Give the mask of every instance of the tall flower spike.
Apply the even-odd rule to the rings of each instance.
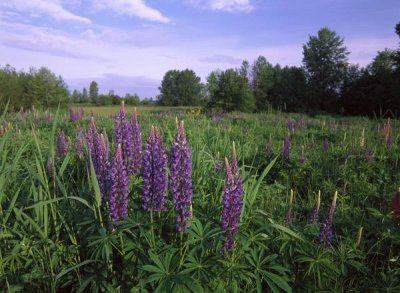
[[[137,116],[136,107],[133,112],[131,118],[132,140],[132,149],[133,147],[132,154],[132,172],[137,175],[141,172],[140,171],[142,163],[142,142],[141,135],[140,126],[137,119]]]
[[[285,216],[285,223],[288,227],[292,222],[292,208],[294,193],[294,192],[291,188],[290,197],[289,195],[289,200]]]
[[[289,160],[291,144],[289,134],[284,138],[282,149],[282,153],[283,159],[287,161]]]
[[[174,206],[176,211],[177,227],[178,232],[185,232],[189,225],[188,220],[192,217],[192,213],[190,209],[192,202],[192,169],[191,152],[185,134],[183,121],[181,121],[179,125],[175,139],[172,144],[171,150],[170,167],[171,178],[170,179],[170,184],[173,197]]]
[[[329,148],[329,144],[327,138],[324,138],[323,143],[323,151],[326,152],[327,152]]]
[[[226,181],[224,190],[223,201],[222,203],[223,205],[221,216],[221,228],[223,232],[225,237],[225,241],[222,248],[222,253],[230,255],[233,251],[235,246],[235,237],[237,233],[240,220],[240,216],[243,202],[243,189],[240,175],[235,176],[232,166],[229,163],[227,158],[225,158],[226,176]]]
[[[134,167],[133,166],[133,159],[132,154],[133,150],[132,145],[132,132],[131,125],[126,119],[126,113],[124,105],[124,101],[122,101],[120,109],[118,113],[114,118],[115,134],[115,143],[121,145],[122,156],[126,169],[128,175],[133,174]]]
[[[105,137],[103,133],[97,136],[97,143],[96,145],[98,157],[97,158],[98,169],[96,173],[99,184],[100,189],[103,199],[108,200],[109,196],[110,188],[110,177],[109,172],[110,168],[109,153],[109,146],[107,142],[106,135]]]
[[[333,226],[332,228],[333,220],[333,215],[336,208],[337,192],[338,191],[336,191],[332,202],[327,216],[324,223],[321,224],[320,231],[320,241],[323,245],[325,250],[329,248],[331,246],[333,238]]]
[[[316,203],[312,211],[311,217],[310,218],[310,222],[314,224],[318,222],[319,220],[319,214],[320,204],[321,192],[319,189],[318,193]]]
[[[68,151],[69,145],[69,141],[65,135],[64,131],[61,131],[61,132],[58,137],[57,142],[57,157],[61,157],[66,155]]]
[[[167,198],[167,187],[168,183],[167,178],[167,158],[165,148],[161,137],[152,125],[149,137],[145,143],[143,155],[143,188],[142,199],[143,201],[142,208],[147,211],[158,212],[167,210],[165,206]]]
[[[111,184],[110,203],[110,210],[112,223],[113,222],[117,221],[127,216],[128,196],[128,187],[129,181],[123,159],[122,154],[122,148],[120,144],[118,144],[117,148],[112,165],[110,173]]]

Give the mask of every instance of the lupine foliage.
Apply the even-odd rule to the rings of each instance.
[[[166,150],[170,150],[176,138],[175,115],[185,121],[185,135],[190,151],[192,183],[192,214],[185,234],[177,232],[172,189],[168,187],[165,200],[165,212],[157,213],[149,220],[150,213],[142,208],[145,184],[146,152],[143,152],[143,168],[138,175],[125,176],[122,151],[115,139],[115,128],[112,118],[119,110],[111,107],[104,117],[95,113],[91,123],[89,115],[79,115],[79,120],[71,121],[66,112],[39,112],[34,110],[21,114],[0,116],[0,286],[4,291],[59,292],[81,291],[92,292],[183,292],[246,292],[385,291],[398,292],[400,287],[400,230],[398,189],[400,180],[400,126],[397,120],[385,121],[379,119],[318,117],[314,118],[284,113],[252,114],[231,113],[220,116],[187,114],[170,108],[167,112],[148,112],[139,107],[137,118],[144,138],[149,137],[153,125],[157,128]],[[224,191],[230,185],[223,170],[215,170],[216,162],[228,157],[232,177],[240,175],[243,180],[243,200],[241,208],[236,210],[233,253],[222,253],[225,241],[230,237],[221,226]],[[102,200],[101,182],[90,133],[109,150],[110,199]],[[64,156],[57,157],[57,137],[63,131],[72,141]],[[320,241],[320,228],[327,218],[332,236],[327,247]],[[286,158],[282,158],[282,143],[288,134],[288,120],[290,125],[290,151]],[[288,195],[292,188],[294,193],[290,215],[291,225],[285,225]],[[76,146],[85,133],[83,152],[75,153]],[[125,120],[129,123],[134,108],[126,107]],[[334,213],[329,210],[336,190],[338,194]],[[169,171],[172,153],[164,153]],[[305,163],[299,163],[302,146],[306,155]],[[232,141],[236,142],[237,155],[230,153]],[[325,153],[322,146],[324,138],[330,143]],[[388,133],[391,137],[391,146],[387,144]]]

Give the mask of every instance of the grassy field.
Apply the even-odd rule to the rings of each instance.
[[[155,106],[125,106],[128,113],[133,112],[136,107],[138,112],[144,113],[148,113],[148,112],[152,113],[173,112],[186,112],[192,109],[199,109],[195,107],[177,107]],[[110,106],[86,106],[86,105],[82,107],[88,113],[94,113],[95,115],[106,116],[112,116],[116,114],[119,110],[119,106],[114,105]],[[79,110],[80,106],[77,105],[72,108],[75,110]]]
[[[283,292],[347,292],[351,291],[396,292],[400,291],[400,224],[392,210],[392,200],[400,185],[400,126],[398,121],[376,120],[323,116],[312,118],[304,115],[283,113],[255,114],[230,113],[192,114],[185,108],[137,107],[143,145],[149,135],[152,124],[157,127],[163,139],[169,161],[176,132],[175,117],[184,120],[187,140],[191,151],[193,194],[191,206],[193,216],[185,233],[177,232],[172,191],[169,187],[165,212],[151,214],[142,208],[143,174],[129,176],[128,215],[113,223],[110,218],[110,201],[100,194],[98,177],[91,166],[87,148],[80,148],[89,130],[91,111],[99,133],[104,128],[110,143],[109,161],[113,161],[116,151],[114,122],[110,116],[118,112],[119,107],[83,107],[85,113],[76,119],[63,112],[32,112],[2,115],[0,121],[0,288],[10,292],[67,292],[76,291],[99,292]],[[232,164],[232,142],[235,142],[239,168],[244,190],[239,227],[232,253],[222,253],[222,248],[227,239],[225,231],[221,229],[221,215],[226,178],[224,164],[225,156]],[[321,242],[322,228],[329,225],[329,209],[332,216],[332,243]],[[66,134],[67,152],[61,152],[57,144],[62,131]],[[316,222],[311,221],[319,191],[321,202]],[[334,210],[331,203],[336,191],[338,195]],[[133,107],[126,107],[129,122]],[[285,140],[290,143],[284,154],[283,145]],[[292,204],[288,204],[292,192]]]

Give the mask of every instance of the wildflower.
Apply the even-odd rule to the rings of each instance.
[[[115,143],[121,145],[122,155],[123,159],[128,175],[132,175],[134,170],[132,153],[133,152],[132,143],[132,132],[131,125],[126,119],[126,114],[123,100],[118,114],[114,117],[115,133]]]
[[[84,156],[84,138],[82,132],[78,132],[76,135],[75,150],[75,154],[79,157],[77,158],[82,159]]]
[[[152,125],[149,137],[145,143],[143,155],[143,189],[142,198],[143,202],[142,206],[144,210],[148,211],[157,212],[165,211],[167,207],[165,207],[167,196],[167,158],[162,138],[159,134],[156,128],[155,129]]]
[[[179,125],[175,139],[172,144],[171,150],[170,167],[171,178],[170,179],[170,184],[177,217],[177,230],[180,232],[185,232],[189,225],[188,221],[192,216],[192,212],[189,210],[192,203],[192,169],[191,152],[185,134],[183,121],[181,121]]]
[[[235,244],[235,237],[238,231],[238,227],[240,220],[240,216],[243,203],[243,186],[242,179],[240,175],[237,166],[236,152],[233,144],[232,161],[230,165],[227,158],[225,158],[226,175],[226,181],[224,190],[223,201],[223,207],[221,217],[221,228],[223,232],[226,239],[223,245],[222,252],[226,254],[232,254]]]
[[[109,147],[106,139],[103,133],[97,136],[97,145],[96,143],[97,153],[98,157],[96,159],[98,168],[96,174],[98,180],[101,193],[103,199],[108,200],[109,194],[110,177],[109,172],[110,168],[109,153]]]
[[[333,238],[333,226],[332,228],[333,220],[333,216],[336,206],[337,195],[337,191],[336,191],[332,202],[327,216],[324,223],[321,224],[320,231],[320,235],[319,239],[322,244],[324,245],[324,249],[328,249],[331,246]]]
[[[57,142],[57,157],[61,157],[67,154],[69,146],[69,141],[65,135],[64,131],[61,131],[61,132],[58,137]]]
[[[122,154],[122,148],[120,144],[118,144],[110,172],[111,185],[110,202],[110,208],[111,218],[112,222],[118,221],[122,218],[127,216],[128,196],[128,187],[129,181],[123,159]]]
[[[294,194],[293,190],[291,188],[291,192],[290,195],[287,209],[285,215],[285,223],[288,227],[292,222],[292,206]]]
[[[316,203],[312,211],[311,217],[310,218],[310,222],[313,224],[317,223],[319,220],[319,214],[320,204],[321,192],[319,189],[318,193]]]
[[[137,115],[136,108],[132,114],[131,118],[132,140],[132,146],[133,150],[132,155],[132,169],[133,174],[137,174],[137,176],[140,172],[142,161],[142,144],[140,126],[137,119]]]
[[[289,132],[293,134],[295,132],[296,122],[295,120],[288,120],[287,125]]]
[[[289,134],[284,138],[282,150],[282,155],[284,159],[285,160],[289,160],[291,145]]]

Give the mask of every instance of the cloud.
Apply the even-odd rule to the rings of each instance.
[[[100,9],[110,9],[119,14],[123,14],[131,16],[135,16],[142,19],[164,23],[169,23],[171,20],[165,16],[159,11],[146,5],[144,0],[99,0],[97,1],[93,1],[95,8]]]
[[[32,15],[40,15],[44,14],[49,16],[56,20],[61,21],[65,21],[63,20],[78,22],[86,24],[90,24],[91,20],[87,18],[79,16],[65,9],[62,5],[58,0],[10,0],[6,1],[2,1],[0,4],[0,8],[14,9],[20,12],[28,12]]]
[[[254,6],[251,4],[250,0],[189,0],[190,3],[198,7],[205,7],[209,9],[217,11],[234,12],[239,12],[248,13],[254,10]]]
[[[239,58],[237,58],[230,56],[218,54],[216,55],[214,55],[198,59],[202,62],[211,63],[222,63],[236,65],[240,64],[243,60]]]
[[[97,57],[94,55],[81,50],[82,48],[87,47],[88,44],[83,40],[68,36],[57,30],[43,27],[33,26],[25,24],[17,23],[10,24],[0,21],[1,28],[0,33],[0,43],[10,48],[16,48],[30,51],[43,52],[50,55],[97,61],[105,61],[108,59]]]

